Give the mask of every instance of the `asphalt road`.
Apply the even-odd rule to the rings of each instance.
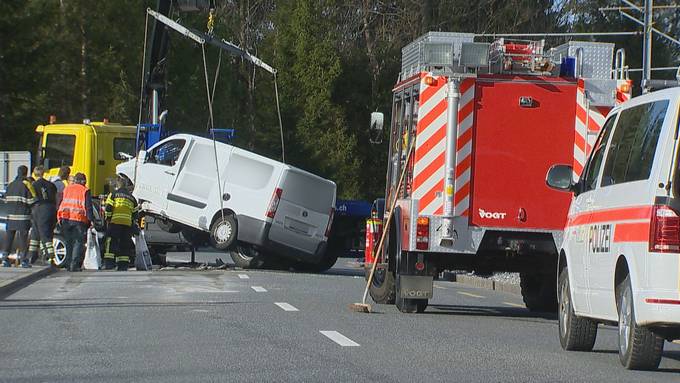
[[[218,270],[214,271],[169,270],[146,272],[60,272],[37,282],[0,301],[0,314],[4,331],[0,332],[0,382],[224,382],[307,381],[342,382],[387,381],[536,382],[667,382],[680,380],[680,346],[667,343],[660,372],[634,372],[623,370],[618,360],[615,328],[600,327],[594,353],[564,352],[558,344],[556,319],[551,316],[532,315],[521,305],[521,297],[447,282],[436,282],[435,298],[424,314],[402,315],[392,306],[375,306],[377,313],[365,314],[350,312],[347,305],[360,299],[364,279],[347,259],[341,259],[336,267],[324,275],[269,271]]]

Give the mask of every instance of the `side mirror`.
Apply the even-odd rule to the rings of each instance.
[[[147,160],[147,152],[144,150],[140,150],[137,157],[138,157],[140,163],[145,163]]]
[[[380,112],[372,112],[371,115],[370,129],[369,134],[369,138],[370,142],[374,144],[378,144],[382,142],[382,135],[384,124],[384,114]]]
[[[549,170],[546,177],[546,184],[551,188],[563,191],[572,191],[575,184],[572,176],[573,172],[573,168],[568,165],[553,165]]]

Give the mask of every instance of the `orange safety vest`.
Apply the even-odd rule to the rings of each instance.
[[[85,196],[88,189],[82,185],[74,183],[69,185],[64,189],[63,196],[57,215],[59,220],[69,220],[89,224],[85,207]]]

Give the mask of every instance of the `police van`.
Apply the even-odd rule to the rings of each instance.
[[[679,131],[680,87],[644,94],[612,109],[593,147],[584,171],[578,181],[572,180],[572,168],[568,165],[555,165],[548,172],[546,182],[552,188],[572,192],[574,196],[570,208],[558,264],[559,339],[564,350],[591,351],[594,345],[599,323],[618,325],[619,360],[627,369],[656,369],[660,362],[665,341],[680,340],[680,208]]]

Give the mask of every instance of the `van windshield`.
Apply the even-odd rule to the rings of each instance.
[[[310,175],[292,170],[288,170],[285,175],[285,178],[282,186],[283,192],[282,198],[296,205],[301,206],[320,213],[328,214],[333,206],[333,199],[335,195],[334,185],[329,182]]]

